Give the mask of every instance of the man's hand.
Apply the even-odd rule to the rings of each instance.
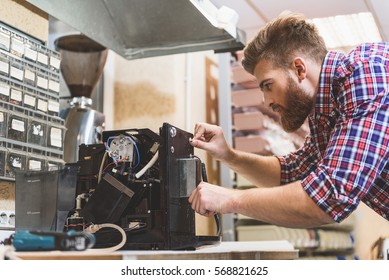
[[[217,160],[221,161],[225,160],[229,157],[232,152],[231,147],[227,143],[224,136],[222,129],[218,126],[205,123],[197,123],[195,126],[194,136],[191,142],[192,146],[202,149],[206,151],[213,157]]]
[[[229,189],[203,182],[202,181],[192,193],[189,198],[189,202],[194,210],[198,213],[205,216],[210,216],[216,213],[224,214],[233,212],[233,207],[234,201],[238,192],[237,190]]]

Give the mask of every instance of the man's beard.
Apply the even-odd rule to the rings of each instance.
[[[306,119],[310,113],[313,107],[314,101],[304,89],[299,88],[295,81],[288,75],[288,88],[286,94],[286,106],[282,107],[281,114],[281,124],[283,128],[286,132],[293,132],[302,126]]]

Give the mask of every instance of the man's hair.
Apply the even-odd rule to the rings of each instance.
[[[319,34],[318,30],[315,25],[306,21],[303,15],[286,11],[261,28],[256,36],[244,49],[244,57],[242,61],[242,65],[247,72],[254,74],[254,70],[260,59],[265,59],[272,63],[275,67],[280,67],[286,69],[289,67],[294,55],[304,55],[320,63],[322,63],[327,51],[323,38]]]

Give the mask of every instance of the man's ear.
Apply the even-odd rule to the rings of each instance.
[[[306,62],[303,58],[299,57],[295,57],[293,60],[291,67],[294,72],[300,81],[304,80],[306,78],[307,74],[307,67]]]

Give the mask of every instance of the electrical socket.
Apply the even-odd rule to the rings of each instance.
[[[14,211],[4,210],[0,210],[0,229],[14,229],[15,227],[15,213]]]

